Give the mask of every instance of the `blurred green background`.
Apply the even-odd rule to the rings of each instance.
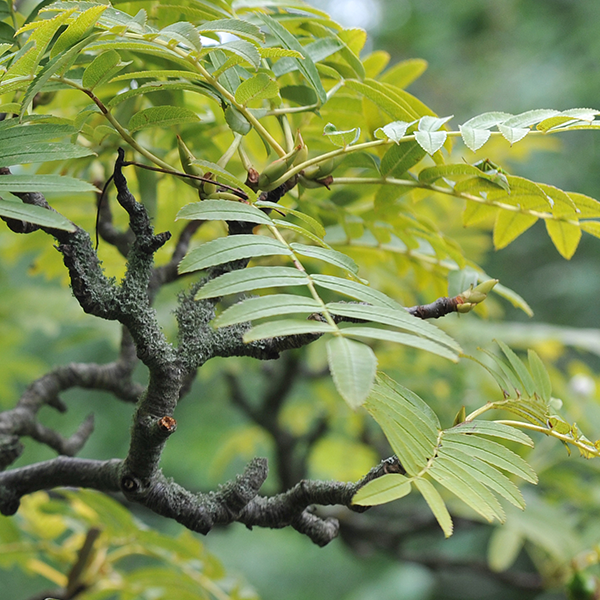
[[[336,0],[313,2],[346,26],[366,27],[369,34],[368,50],[388,50],[393,62],[418,57],[428,60],[429,70],[409,89],[441,115],[455,115],[453,126],[485,111],[498,110],[515,113],[534,108],[600,107],[600,2],[577,2],[573,0]],[[223,531],[213,531],[206,540],[207,547],[219,556],[231,572],[240,574],[267,600],[388,600],[536,598],[546,600],[565,597],[554,593],[516,595],[515,590],[462,570],[436,572],[419,565],[357,548],[352,551],[339,540],[320,550],[293,531],[245,530],[240,524]],[[11,316],[0,332],[9,349],[14,339],[13,362],[0,365],[0,391],[10,407],[23,383],[51,365],[74,360],[111,361],[118,339],[117,326],[87,319],[63,287],[38,275],[38,297],[44,297],[45,314],[31,319],[33,305],[40,300],[19,293],[33,259],[24,255],[17,263],[0,265],[0,313]],[[540,222],[505,250],[489,253],[482,265],[488,273],[524,296],[535,312],[535,322],[594,328],[600,327],[600,256],[598,240],[586,235],[573,259],[567,264],[554,249]],[[271,449],[258,430],[248,431],[239,413],[219,400],[228,393],[218,372],[222,363],[207,364],[191,397],[204,394],[204,403],[183,402],[176,415],[180,422],[190,421],[198,425],[180,428],[176,442],[169,446],[162,464],[166,473],[192,488],[210,488],[235,473],[246,460],[257,453],[268,454]],[[510,172],[600,198],[599,138],[597,133],[571,132],[547,146],[532,144],[501,162]],[[65,394],[72,426],[90,411],[96,414],[96,432],[81,455],[96,458],[123,457],[127,450],[127,437],[132,407],[110,401],[100,394],[75,392]],[[485,554],[487,538],[466,531],[443,543],[438,531],[430,540],[432,550],[453,556]],[[46,584],[16,572],[1,573],[5,597],[20,600]],[[20,465],[54,456],[49,450],[30,443]],[[63,417],[46,409],[45,422],[68,434]],[[151,525],[175,531],[178,526],[141,513]],[[526,316],[504,304],[508,320],[527,320]],[[195,464],[180,461],[181,448],[198,457]],[[18,339],[25,329],[28,337],[24,346]],[[3,231],[0,244],[11,244]],[[167,319],[170,306],[159,307]],[[243,372],[246,364],[241,360],[235,368]]]

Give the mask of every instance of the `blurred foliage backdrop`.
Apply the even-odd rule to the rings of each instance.
[[[415,57],[427,59],[430,69],[409,89],[440,114],[454,114],[459,122],[486,111],[499,110],[516,113],[533,108],[600,107],[600,36],[600,3],[565,0],[348,0],[317,3],[343,24],[368,28],[370,49],[388,50],[393,62]],[[249,532],[238,526],[222,532],[212,532],[205,542],[231,573],[239,574],[266,599],[424,600],[428,599],[534,597],[459,568],[440,571],[357,547],[352,551],[340,541],[320,550],[291,530]],[[4,345],[0,369],[0,398],[10,407],[25,384],[52,365],[75,360],[110,360],[119,339],[116,325],[86,318],[64,289],[60,277],[36,276],[37,297],[24,287],[25,278],[36,274],[37,249],[30,253],[0,265],[0,314],[3,318],[0,333]],[[570,263],[561,259],[539,223],[506,249],[494,254],[488,236],[472,234],[489,252],[481,264],[489,274],[523,295],[535,311],[535,323],[559,324],[574,327],[600,327],[598,241],[587,235]],[[178,409],[177,419],[194,421],[196,428],[185,427],[169,446],[163,462],[164,470],[188,486],[212,487],[235,473],[253,455],[269,455],[271,448],[262,431],[248,426],[237,411],[220,401],[228,392],[216,361],[203,369],[200,385],[214,398],[201,406],[187,401]],[[598,135],[574,132],[552,139],[529,138],[502,159],[506,167],[519,160],[519,171],[525,177],[600,197]],[[328,381],[320,391],[326,407],[339,422],[315,453],[312,476],[352,479],[361,475],[376,457],[348,440],[354,424]],[[106,401],[101,393],[85,393],[85,406],[78,391],[66,395],[73,424],[90,411],[96,412],[96,433],[80,455],[101,458],[125,455],[132,407]],[[597,374],[600,363],[600,342],[592,331],[589,338],[579,335],[577,346],[588,340],[587,350],[553,351],[552,344],[545,345],[545,358],[555,358],[570,376],[556,392],[589,398],[588,418],[598,412]],[[424,550],[440,556],[464,557],[465,562],[485,555],[490,533],[466,528],[445,542],[438,530],[421,538],[399,558]],[[44,580],[15,571],[2,572],[3,593],[18,600],[46,586]],[[309,418],[308,383],[295,387],[286,415],[291,426],[302,428]],[[414,365],[405,385],[416,391],[436,378],[427,358]],[[503,326],[507,341],[524,347],[541,330]],[[436,395],[443,403],[464,374],[457,368],[453,380],[436,381]],[[48,449],[31,444],[19,464],[53,457]],[[560,447],[562,463],[548,459],[558,481],[574,467]],[[257,394],[264,383],[249,367],[252,361],[238,360],[235,369],[256,380]],[[0,232],[0,250],[10,258],[14,236]],[[142,515],[151,525],[179,532],[178,526]],[[528,317],[502,303],[509,320],[522,321]],[[543,473],[546,445],[539,444],[536,467]],[[47,412],[48,423],[65,429],[62,416]],[[380,357],[382,367],[391,368],[397,359],[390,352]],[[536,598],[565,598],[560,592],[536,594]],[[170,306],[157,305],[168,322]],[[580,492],[591,503],[593,486]],[[38,243],[49,252],[47,240],[40,233]],[[33,310],[43,296],[44,314]],[[182,448],[194,461],[181,461]],[[321,356],[308,356],[319,366]],[[598,466],[585,464],[590,474]],[[558,504],[556,519],[564,517]],[[598,510],[589,504],[590,517]],[[405,503],[410,513],[412,498]]]

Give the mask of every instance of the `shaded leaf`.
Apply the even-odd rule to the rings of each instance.
[[[340,337],[334,337],[327,342],[328,364],[337,390],[351,408],[355,409],[362,405],[371,390],[375,377],[377,365],[377,360],[371,348],[367,345]]]
[[[40,142],[29,144],[25,143],[16,147],[0,147],[0,167],[41,162],[48,162],[82,157],[95,154],[92,150],[84,147],[69,143],[53,142],[45,143]]]
[[[427,152],[415,141],[402,142],[404,143],[391,146],[384,155],[381,162],[381,174],[385,177],[393,177],[397,178],[405,174],[411,168],[420,162]]]
[[[389,502],[403,497],[409,494],[411,490],[411,481],[403,475],[397,474],[384,474],[361,487],[352,499],[352,504],[363,506],[373,506]]]
[[[345,336],[374,339],[396,343],[430,352],[458,363],[458,355],[446,346],[442,345],[431,340],[414,335],[378,328],[361,326],[359,327],[345,327],[341,332]]]
[[[533,442],[529,436],[515,428],[504,424],[491,421],[477,420],[461,422],[448,431],[457,432],[465,434],[476,434],[492,436],[520,443],[533,448]]]
[[[76,230],[75,225],[58,213],[38,206],[0,199],[0,214],[2,217],[20,220],[42,226],[72,232]]]
[[[0,176],[0,191],[19,192],[39,192],[48,193],[55,192],[74,193],[99,192],[100,190],[93,185],[85,181],[65,176],[40,174],[42,175],[4,175]]]
[[[245,343],[282,336],[308,334],[313,334],[334,333],[337,329],[330,324],[319,321],[305,320],[281,319],[283,320],[274,321],[258,325],[249,330],[243,337]]]
[[[529,367],[535,383],[535,392],[546,402],[550,402],[552,388],[550,379],[547,371],[542,361],[535,351],[528,349],[528,355]]]
[[[451,537],[453,530],[453,525],[452,520],[444,502],[440,494],[430,482],[421,477],[413,480],[414,484],[423,496],[443,531],[446,538]]]

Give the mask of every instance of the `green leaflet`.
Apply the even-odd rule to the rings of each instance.
[[[251,66],[256,70],[259,68],[261,58],[259,53],[255,46],[249,42],[242,40],[229,42],[212,47],[207,47],[202,51],[206,53],[211,53],[217,50],[225,52],[226,54],[238,56]]]
[[[282,336],[309,334],[335,333],[336,328],[329,324],[318,321],[306,320],[283,319],[278,321],[273,321],[256,326],[251,329],[244,335],[243,340],[245,343]]]
[[[53,192],[74,193],[100,192],[95,186],[85,181],[65,176],[55,175],[43,175],[4,175],[0,176],[0,191],[19,192],[38,192],[49,193]]]
[[[91,29],[102,14],[108,7],[107,5],[93,6],[80,13],[77,17],[61,34],[51,48],[50,55],[51,59],[70,49]]]
[[[415,141],[408,141],[400,144],[395,144],[390,147],[382,158],[380,170],[383,177],[400,177],[423,159],[427,152]]]
[[[413,123],[402,121],[396,121],[389,123],[382,127],[375,130],[374,134],[377,139],[390,139],[398,144],[405,135],[407,130]]]
[[[222,327],[239,323],[267,317],[290,314],[300,313],[311,314],[322,310],[322,305],[312,298],[308,298],[289,294],[274,294],[272,295],[246,299],[233,305],[227,309],[212,322],[217,327]]]
[[[474,152],[483,146],[488,140],[491,134],[489,130],[494,127],[502,123],[512,116],[508,113],[496,112],[488,112],[474,117],[459,127],[465,145]]]
[[[179,264],[178,273],[184,273],[191,272],[213,266],[241,259],[248,259],[261,256],[282,255],[291,255],[290,250],[282,243],[277,240],[263,236],[248,234],[250,235],[239,235],[221,238],[206,243],[201,246],[190,251]]]
[[[201,51],[202,45],[200,35],[195,27],[190,22],[177,22],[165,27],[158,32],[158,34],[153,34],[150,39],[161,38],[168,40],[169,47],[177,44],[181,44],[191,50]]]
[[[428,65],[426,61],[422,59],[410,59],[399,62],[388,69],[379,77],[380,81],[402,89],[407,87],[411,83],[422,75]]]
[[[195,297],[196,300],[215,297],[273,287],[307,285],[309,281],[307,275],[292,267],[251,267],[242,270],[238,270],[226,273],[210,281],[200,288]]]
[[[259,207],[276,209],[276,210],[285,214],[291,214],[293,215],[307,224],[312,228],[319,237],[323,238],[327,234],[321,223],[314,218],[298,210],[294,209],[272,202],[259,200],[254,204]]]
[[[279,23],[269,15],[263,14],[258,15],[264,23],[268,26],[271,32],[285,48],[296,51],[303,55],[304,60],[293,59],[301,72],[307,81],[316,92],[321,104],[324,104],[327,100],[327,95],[323,87],[314,63],[306,51],[296,38]]]
[[[50,19],[29,24],[19,30],[30,29],[34,30],[29,36],[27,45],[32,44],[30,48],[22,55],[17,57],[5,74],[4,79],[10,79],[14,77],[29,75],[34,73],[45,52],[46,48],[58,30],[64,23],[75,11],[74,7]]]
[[[203,220],[216,220],[248,222],[267,225],[271,225],[273,222],[265,213],[254,206],[234,201],[214,199],[208,199],[199,202],[195,202],[184,206],[178,213],[176,219]]]
[[[170,106],[156,106],[144,109],[137,112],[132,116],[128,124],[128,129],[132,133],[148,127],[168,127],[181,124],[199,122],[200,120],[194,111],[184,107]]]
[[[363,506],[371,506],[383,504],[403,497],[409,494],[411,490],[411,480],[402,475],[389,473],[377,478],[369,482],[361,488],[352,498],[352,504]]]
[[[429,116],[424,116],[419,120],[418,127],[418,131],[415,132],[415,139],[419,144],[428,154],[432,155],[442,148],[447,138],[447,131],[438,131],[452,116],[442,118],[438,118]]]
[[[92,90],[97,86],[112,78],[123,67],[120,66],[121,58],[117,50],[111,49],[97,56],[87,68],[84,72],[82,80],[82,87]]]
[[[382,428],[395,453],[414,484],[424,496],[447,537],[452,533],[452,521],[441,497],[434,487],[425,477],[429,476],[463,501],[486,519],[504,520],[504,512],[494,494],[501,496],[519,508],[524,508],[524,500],[519,490],[502,471],[507,471],[533,483],[537,480],[534,471],[521,457],[498,443],[480,436],[491,436],[531,446],[532,442],[528,436],[508,425],[486,421],[476,421],[464,422],[450,429],[440,431],[439,421],[429,406],[413,393],[390,379],[382,376],[378,378],[371,393],[365,403],[365,407]],[[392,487],[383,485],[379,499],[377,488],[373,490],[374,500],[384,502],[389,488],[389,500],[393,499]]]
[[[533,225],[537,220],[536,216],[503,210],[499,210],[497,214],[493,232],[493,240],[495,249],[498,250],[507,246],[518,237]]]
[[[233,105],[228,105],[224,112],[225,119],[232,131],[241,135],[247,135],[252,130],[252,126],[242,113],[237,110]]]
[[[325,247],[323,248],[331,249],[322,239],[310,231],[299,225],[291,222],[278,219],[273,219],[272,223],[279,229],[287,229],[295,232],[307,238],[318,246]]]
[[[32,81],[25,94],[22,101],[20,111],[20,119],[22,120],[30,104],[37,93],[40,92],[49,79],[58,72],[64,72],[69,69],[83,48],[94,40],[98,36],[90,36],[71,47],[67,50],[51,59],[42,69]],[[68,29],[64,32],[67,33]]]
[[[305,85],[290,85],[284,86],[280,89],[280,94],[282,98],[300,106],[305,106],[313,108],[318,102],[316,94],[312,88]]]
[[[324,128],[323,132],[327,137],[331,143],[338,147],[345,147],[354,143],[359,139],[361,130],[358,128],[354,128],[350,130],[342,131],[338,131],[334,125],[329,122]]]
[[[443,458],[467,471],[488,488],[501,496],[518,508],[525,509],[525,502],[521,493],[516,485],[496,468],[481,460],[476,460],[468,451],[464,452],[458,448],[454,448],[451,452],[447,452],[444,448],[442,442],[442,447],[437,455]]]
[[[552,389],[551,382],[547,371],[541,360],[535,351],[528,349],[528,355],[529,367],[535,383],[535,392],[546,402],[550,402]]]
[[[533,442],[529,436],[515,428],[504,424],[491,421],[477,420],[469,421],[463,422],[446,431],[449,432],[456,432],[466,434],[476,434],[492,436],[520,443],[533,448]]]
[[[513,369],[517,375],[524,389],[528,396],[532,396],[535,391],[535,384],[530,374],[523,363],[513,351],[505,344],[501,340],[496,340],[502,351],[504,353]]]
[[[247,105],[250,101],[268,99],[276,97],[279,93],[279,89],[276,81],[272,79],[265,73],[260,73],[252,77],[241,83],[236,90],[235,95],[236,102],[242,105]]]
[[[4,200],[0,198],[0,215],[3,217],[20,220],[42,226],[72,232],[76,230],[75,225],[58,213],[38,206]]]
[[[189,91],[203,95],[217,102],[221,102],[222,98],[211,86],[200,81],[194,81],[194,74],[189,76],[192,81],[184,81],[180,80],[168,81],[151,81],[146,83],[135,89],[128,90],[115,95],[108,101],[107,106],[112,108],[129,99],[136,96],[148,94],[155,92],[178,90],[184,90]],[[134,73],[128,73],[112,78],[111,81],[116,81],[125,78],[130,79],[129,75],[135,76]],[[162,73],[160,70],[155,72],[149,72],[145,75],[150,76],[154,73]],[[174,73],[183,73],[183,76],[188,77],[184,71],[174,71]]]
[[[358,267],[351,258],[337,251],[331,249],[305,245],[298,243],[292,243],[290,245],[294,253],[307,257],[321,260],[354,274],[358,273]]]
[[[415,486],[423,496],[443,531],[446,538],[451,537],[453,530],[453,525],[452,520],[443,500],[439,493],[429,481],[423,478],[417,478],[413,480]]]
[[[381,306],[396,310],[404,310],[401,305],[381,292],[365,285],[354,281],[333,276],[316,274],[318,275],[311,275],[311,278],[317,286],[332,290],[351,297],[352,298],[377,306]]]
[[[517,558],[523,546],[524,538],[520,531],[515,530],[507,524],[501,527],[496,527],[491,535],[488,547],[488,562],[489,566],[493,571],[500,572],[505,571],[510,568]]]
[[[220,19],[205,22],[199,25],[197,29],[200,33],[213,32],[226,32],[251,42],[255,45],[259,47],[264,43],[265,39],[263,34],[257,26],[247,21],[236,19]]]
[[[475,511],[489,521],[497,520],[504,522],[505,514],[497,499],[489,489],[481,483],[479,477],[473,472],[462,467],[457,461],[451,460],[443,454],[435,459],[428,473],[431,477],[458,497]]]
[[[331,313],[348,317],[362,319],[396,327],[428,338],[440,344],[446,345],[457,353],[461,353],[461,349],[457,342],[440,329],[429,323],[421,319],[414,317],[403,310],[396,310],[384,307],[352,304],[336,303],[330,303],[326,306]]]
[[[340,394],[351,408],[355,409],[362,405],[371,390],[376,373],[377,365],[377,359],[371,348],[364,344],[341,337],[334,337],[327,342],[327,352],[329,368],[335,385]]]
[[[0,147],[0,167],[31,163],[46,162],[76,158],[92,155],[95,153],[91,150],[71,143],[51,142],[36,142],[31,143],[25,143],[17,147],[4,145]],[[0,142],[3,136],[0,135]]]
[[[548,233],[554,245],[563,258],[570,260],[574,254],[579,244],[581,237],[581,228],[576,225],[562,221],[558,221],[546,219],[545,224]]]
[[[382,428],[395,453],[408,474],[416,477],[425,466],[434,453],[439,429],[439,423],[434,413],[423,401],[410,391],[389,379],[383,376],[379,376],[365,404],[366,409]]]
[[[430,352],[448,359],[454,362],[458,362],[458,355],[447,347],[430,340],[414,335],[384,329],[369,327],[360,326],[356,327],[345,327],[341,332],[345,336],[374,339],[396,343]]]
[[[366,80],[362,82],[354,80],[346,80],[344,83],[345,86],[359,93],[371,101],[382,110],[395,120],[401,121],[412,122],[420,116],[409,106],[401,103],[391,96],[385,90],[381,89],[381,84],[375,85],[379,83],[372,80]]]
[[[537,475],[529,465],[518,455],[499,443],[476,436],[459,434],[455,433],[451,430],[448,430],[444,433],[442,445],[447,449],[459,447],[459,449],[474,457],[484,461],[493,466],[502,469],[520,477],[525,480],[531,483],[537,483]]]

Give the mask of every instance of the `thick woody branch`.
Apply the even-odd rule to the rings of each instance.
[[[452,298],[446,297],[439,298],[432,303],[425,305],[414,306],[406,309],[408,313],[421,319],[436,319],[458,311],[457,307],[463,302],[461,296],[457,296]]]

